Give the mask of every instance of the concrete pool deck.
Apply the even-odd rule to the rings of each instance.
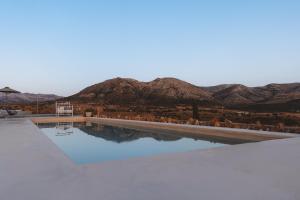
[[[112,161],[96,164],[76,165],[49,139],[28,119],[11,119],[7,120],[0,120],[0,200],[17,200],[21,199],[40,200],[80,200],[84,199],[123,200],[155,200],[166,199],[179,200],[186,199],[197,200],[201,199],[248,200],[267,200],[287,199],[296,200],[300,199],[300,138],[298,137],[215,148],[211,149],[131,159],[122,161]]]

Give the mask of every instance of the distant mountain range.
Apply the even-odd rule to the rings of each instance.
[[[120,104],[118,105],[166,105],[185,104],[190,105],[194,103],[204,106],[223,106],[230,108],[258,111],[300,111],[300,83],[278,84],[270,84],[260,87],[249,87],[239,84],[227,84],[208,87],[200,87],[175,78],[158,78],[149,82],[141,82],[133,79],[125,78],[114,78],[91,86],[84,89],[78,93],[64,99],[75,102],[86,103]],[[40,102],[53,101],[64,98],[53,94],[41,94],[21,93],[19,94],[8,94],[8,103],[32,103],[36,102],[38,96]],[[6,99],[4,94],[0,92],[0,103],[6,103]]]
[[[31,103],[36,102],[38,97],[39,102],[52,101],[63,98],[63,97],[52,94],[39,94],[25,93],[9,94],[7,97],[7,101],[5,95],[5,94],[0,92],[0,103],[14,103],[18,104]]]
[[[249,87],[238,84],[229,84],[207,87],[200,87],[175,78],[159,78],[149,82],[141,82],[133,79],[123,78],[115,78],[88,87],[78,93],[67,98],[68,100],[83,102],[94,102],[108,104],[121,104],[152,105],[168,105],[180,103],[189,104],[196,102],[203,105],[223,105],[227,107],[234,108],[269,110],[284,110],[293,111],[300,110],[300,83],[280,84],[271,84],[260,87]]]

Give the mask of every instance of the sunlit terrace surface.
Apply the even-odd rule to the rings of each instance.
[[[106,199],[110,200],[139,199],[228,199],[232,200],[249,199],[300,199],[299,186],[300,176],[298,172],[300,165],[300,138],[293,134],[283,133],[274,133],[200,127],[193,127],[186,125],[179,125],[107,119],[85,118],[74,118],[70,119],[40,118],[0,119],[0,189],[1,199],[7,200],[16,199]],[[52,122],[56,126],[61,120],[68,123],[75,122],[74,128],[99,127],[104,130],[108,127],[119,127],[114,130],[136,130],[135,135],[129,132],[132,137],[141,136],[141,132],[151,134],[157,138],[158,130],[168,135],[175,133],[169,137],[177,138],[179,132],[188,138],[197,135],[207,142],[212,138],[219,140],[227,141],[235,137],[241,142],[237,142],[233,145],[223,145],[202,149],[190,149],[182,151],[167,152],[151,155],[142,155],[120,159],[109,159],[99,162],[77,162],[34,124],[36,123],[41,127],[51,128],[48,123]],[[119,143],[125,142],[128,138],[102,134],[100,138]],[[100,139],[94,135],[99,131],[88,136]],[[60,136],[66,138],[70,137],[72,133],[67,136]],[[91,122],[92,126],[86,125]]]

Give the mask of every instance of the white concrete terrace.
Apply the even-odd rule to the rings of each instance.
[[[9,119],[0,121],[0,200],[18,200],[22,199],[39,200],[80,200],[84,199],[123,200],[145,200],[166,199],[179,200],[186,199],[190,200],[209,199],[215,200],[220,199],[227,200],[264,200],[268,199],[273,200],[281,199],[300,200],[300,138],[298,137],[222,147],[204,150],[198,150],[189,152],[137,158],[120,161],[109,161],[104,163],[81,165],[76,165],[49,139],[28,119]]]

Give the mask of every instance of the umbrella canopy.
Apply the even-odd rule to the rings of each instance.
[[[0,89],[0,92],[5,93],[6,98],[6,102],[8,102],[8,94],[16,93],[20,93],[21,92],[12,89],[8,87],[3,87],[5,88]],[[7,107],[6,109],[8,109]]]
[[[0,89],[0,92],[7,93],[5,94],[14,93],[20,93],[20,92],[12,89],[8,87],[3,87],[5,88]]]

